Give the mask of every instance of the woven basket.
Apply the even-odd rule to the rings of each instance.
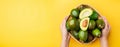
[[[72,38],[79,43],[85,44],[89,44],[93,42],[97,39],[97,37],[93,37],[95,38],[91,41],[87,43],[84,42],[79,40],[79,42],[69,31],[69,34],[71,37]],[[97,12],[99,16],[98,15],[98,19],[102,19],[101,15],[102,16],[101,14],[100,16],[100,14],[96,9],[91,7],[90,5],[82,4],[76,8],[79,8],[81,5],[86,7],[88,8],[92,8],[91,9],[96,11]],[[70,16],[70,14],[68,18],[69,20]]]

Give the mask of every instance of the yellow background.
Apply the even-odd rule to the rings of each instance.
[[[72,9],[80,5],[81,4],[88,4],[97,9],[100,13],[106,17],[109,22],[111,26],[110,34],[108,38],[108,42],[110,47],[120,47],[120,14],[120,1],[118,0],[0,0],[0,47],[60,47],[61,41],[61,36],[60,25],[62,21],[64,18],[65,17],[70,14],[71,9]],[[70,47],[100,47],[100,43],[98,38],[94,43],[90,44],[80,44],[75,41],[76,40],[70,39]]]

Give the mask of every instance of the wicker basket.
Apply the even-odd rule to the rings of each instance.
[[[69,31],[69,34],[71,37],[72,38],[79,43],[85,44],[89,44],[93,42],[97,39],[97,37],[93,37],[95,38],[91,41],[87,43],[84,42],[79,40],[79,42]],[[98,19],[102,19],[101,15],[102,16],[101,14],[100,16],[100,14],[96,9],[91,7],[90,5],[82,4],[81,5],[76,8],[78,8],[82,5],[88,8],[92,8],[91,9],[96,11],[97,12],[99,16],[98,15]],[[67,18],[70,18],[70,14],[69,17]]]

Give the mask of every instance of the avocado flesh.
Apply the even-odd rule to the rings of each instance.
[[[86,30],[87,30],[90,18],[87,17],[87,18],[82,19],[80,23],[80,26],[81,30],[85,31]]]
[[[79,18],[82,19],[86,17],[88,17],[92,15],[93,11],[91,8],[87,8],[83,9],[80,13]]]

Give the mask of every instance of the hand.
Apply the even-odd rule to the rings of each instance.
[[[105,26],[103,30],[102,31],[102,37],[100,39],[101,47],[108,47],[108,45],[107,38],[110,30],[110,26],[105,17],[101,16],[105,23]]]
[[[105,23],[105,26],[103,30],[102,31],[102,37],[100,38],[107,38],[109,34],[110,28],[110,26],[105,17],[102,16],[103,19]]]
[[[68,31],[67,33],[66,25],[66,21],[68,17],[69,16],[65,17],[65,18],[62,23],[60,29],[61,27],[62,37],[62,42],[61,47],[68,47],[69,43],[69,41],[70,37]]]

